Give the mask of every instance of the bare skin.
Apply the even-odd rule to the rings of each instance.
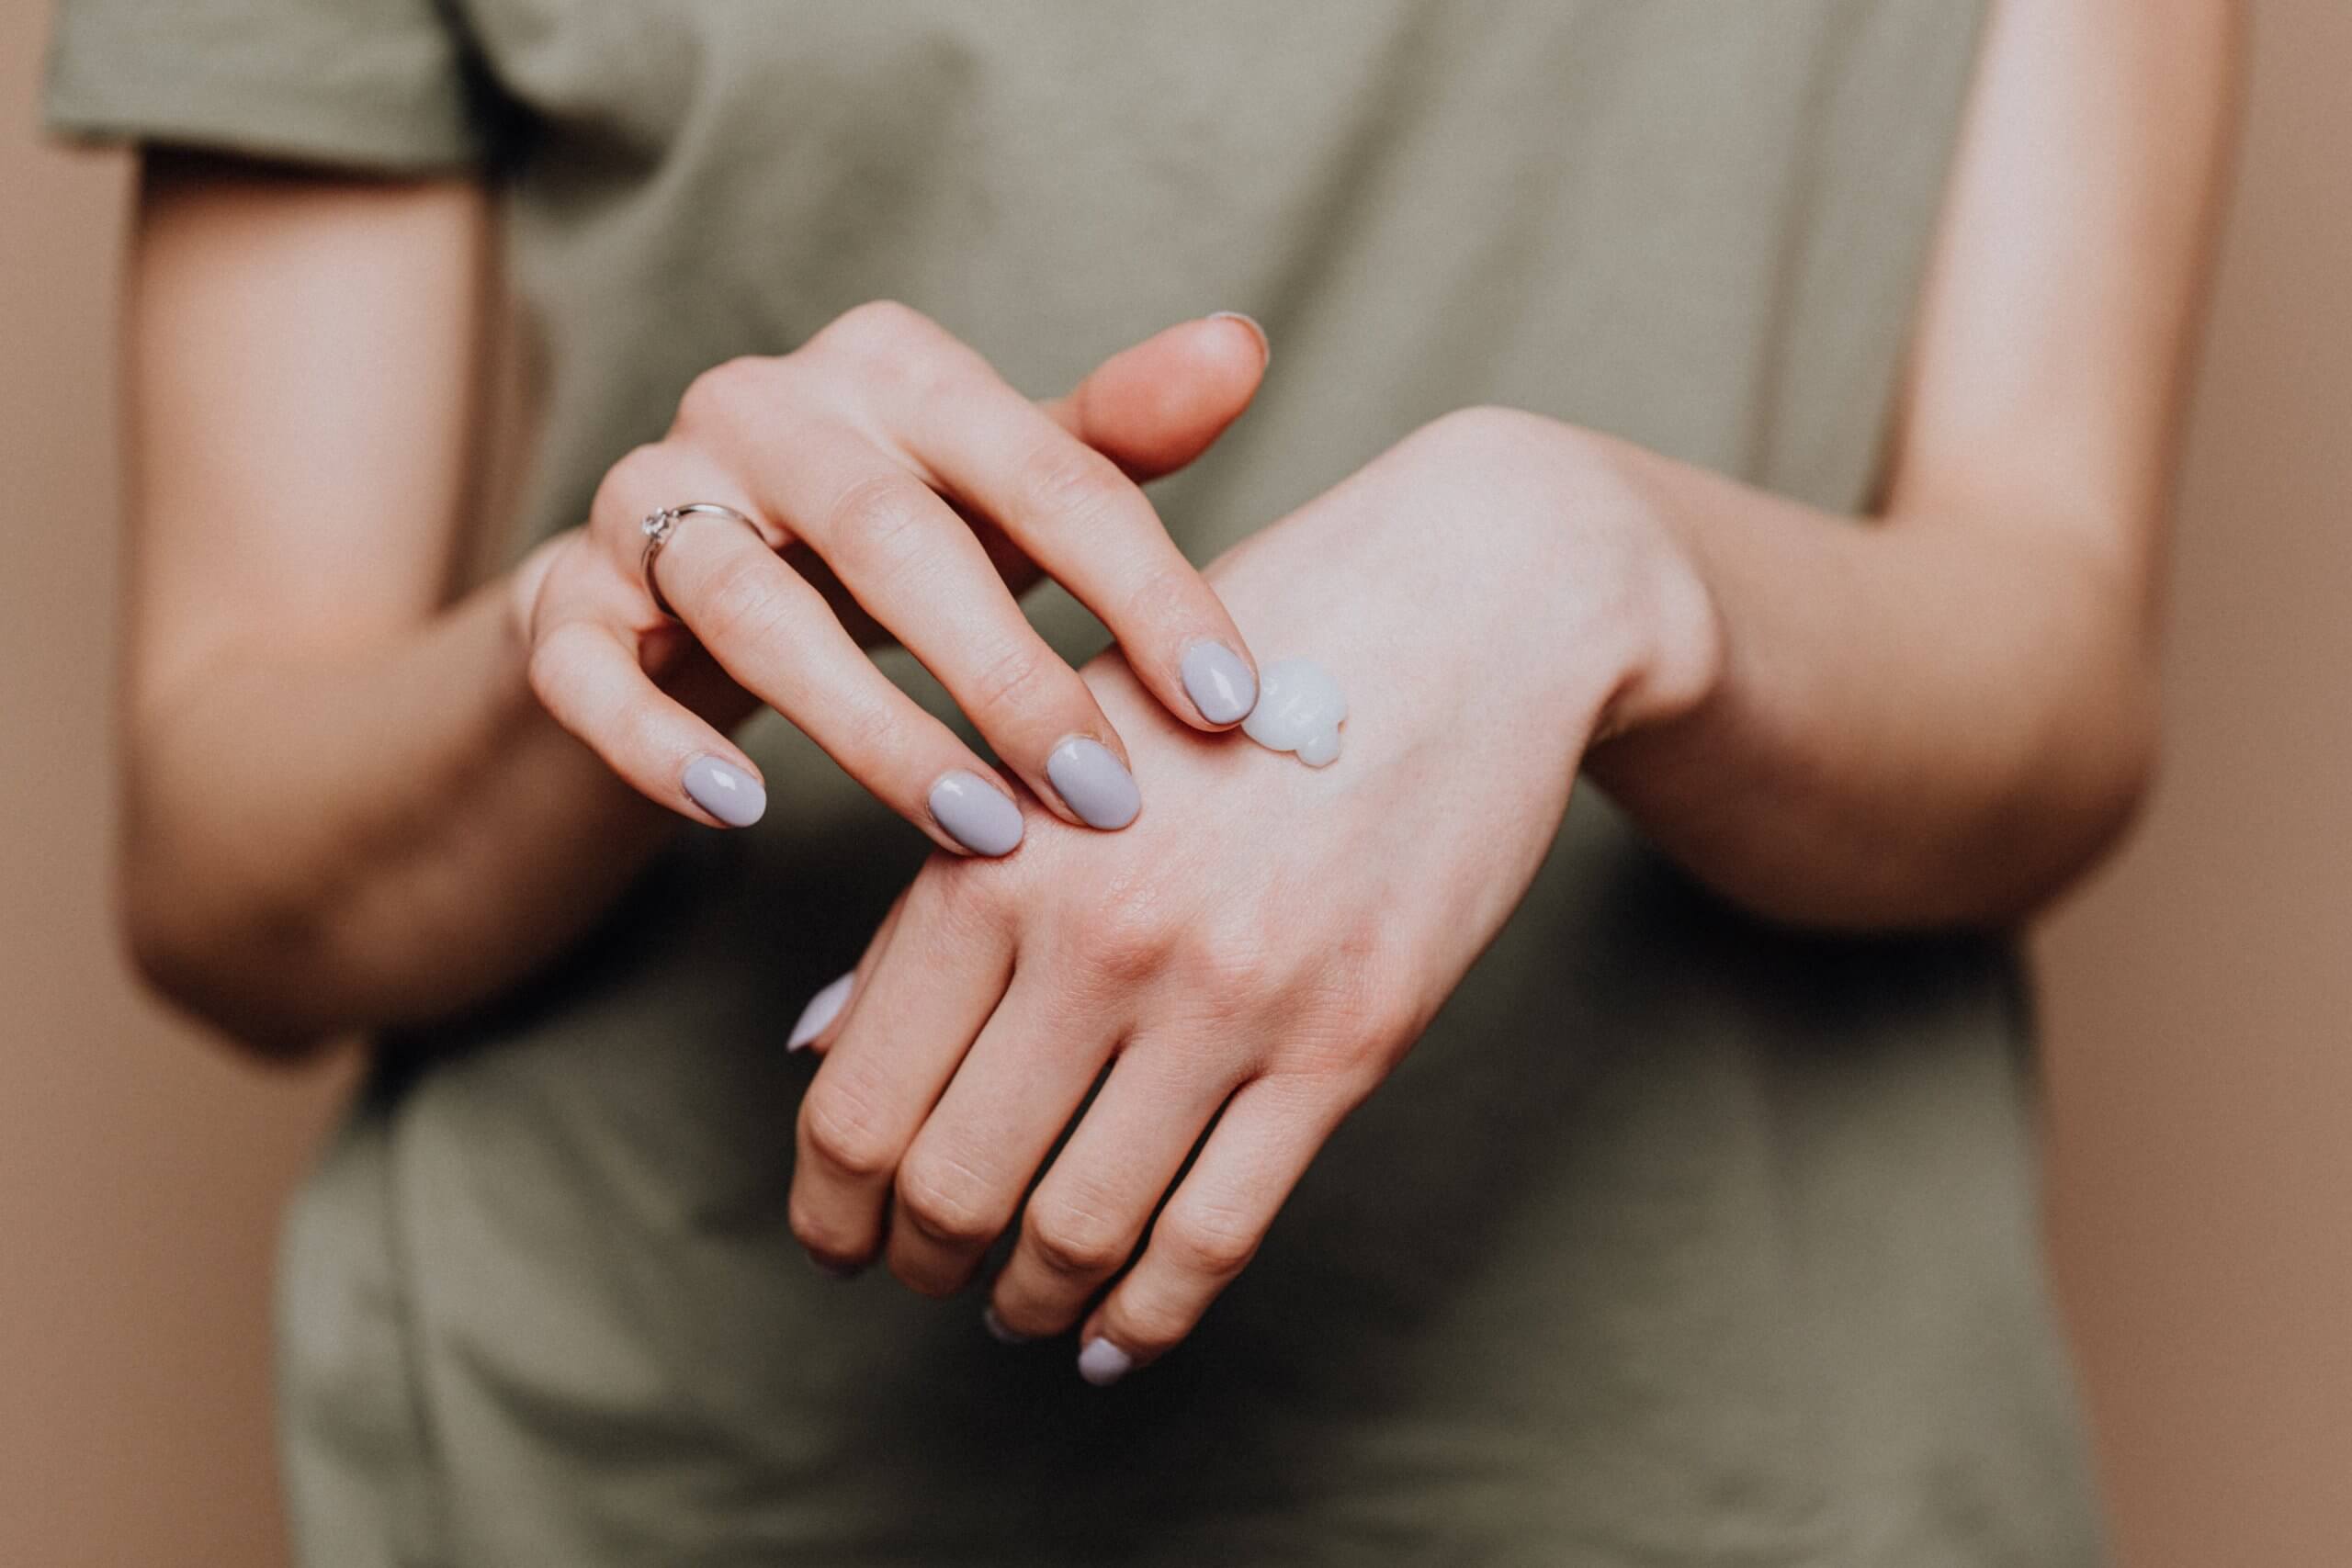
[[[487,209],[473,186],[347,185],[210,163],[151,164],[143,186],[130,323],[135,490],[122,700],[126,744],[122,905],[133,954],[157,986],[236,1038],[271,1055],[294,1054],[343,1032],[432,1017],[489,995],[561,948],[618,892],[674,823],[668,811],[713,821],[679,786],[681,765],[698,750],[753,768],[722,734],[759,705],[690,635],[730,615],[741,628],[711,642],[747,682],[814,710],[867,717],[828,743],[901,809],[946,767],[1003,781],[856,658],[846,633],[881,630],[863,615],[794,667],[760,644],[761,594],[812,588],[763,547],[743,571],[740,536],[725,523],[682,531],[658,567],[690,623],[683,634],[655,611],[638,574],[636,519],[683,498],[733,499],[766,521],[728,455],[742,444],[686,430],[617,464],[596,524],[552,541],[503,578],[456,595],[472,430],[479,422]],[[1063,490],[1126,528],[1138,576],[1184,592],[1142,593],[1168,700],[1182,704],[1177,650],[1195,634],[1230,627],[1129,483],[1189,463],[1247,406],[1265,363],[1254,327],[1216,319],[1181,325],[1112,357],[1069,395],[1041,405],[1008,483],[1044,471],[1033,456],[1055,434],[1101,465]],[[965,658],[1025,776],[1043,786],[1044,744],[1076,730],[1119,744],[1081,683],[1036,640],[1021,648],[998,624],[933,658],[944,675]],[[936,532],[964,544],[942,581],[1011,605],[998,566],[944,507]],[[704,408],[786,369],[743,362],[704,389]],[[883,312],[865,328],[929,336],[909,312]],[[986,368],[943,345],[955,373],[980,382]],[[802,378],[854,389],[857,375]]]
[[[991,1297],[1008,1328],[1039,1334],[1075,1325],[1136,1364],[1173,1347],[1257,1246],[1291,1184],[1346,1110],[1376,1085],[1513,905],[1581,770],[1697,876],[1767,917],[1849,929],[2007,924],[2042,906],[2094,860],[2126,823],[2152,767],[2165,496],[2233,120],[2238,10],[2222,0],[2012,2],[1996,7],[1919,320],[1888,494],[1867,528],[1534,415],[1476,410],[1439,422],[1217,565],[1208,579],[1239,626],[1316,627],[1355,705],[1347,755],[1323,773],[1206,735],[1170,701],[1163,649],[1089,667],[1083,687],[1159,804],[1125,834],[1091,835],[1023,795],[1029,839],[1004,861],[936,857],[870,952],[803,1111],[793,1216],[803,1241],[835,1263],[882,1256],[918,1289],[952,1290],[1017,1211],[1035,1160],[968,1158],[979,1144],[1042,1153],[1046,1108],[1006,1120],[1004,1085],[1038,1064],[989,1044],[1038,1016],[1060,1020],[1058,1083],[1111,1059],[1141,1088],[1101,1100],[1032,1199],[1021,1250]],[[454,595],[482,303],[483,197],[468,186],[360,186],[204,169],[151,174],[141,220],[131,334],[138,472],[126,692],[125,910],[135,953],[161,987],[256,1047],[288,1053],[340,1032],[432,1015],[495,990],[561,945],[657,843],[672,819],[547,716],[529,674],[536,595],[519,577]],[[1200,322],[1048,408],[1060,427],[1138,477],[1190,461],[1246,403],[1261,367],[1227,323]],[[1346,926],[1348,900],[1285,903],[1428,798],[1492,829],[1433,861],[1385,947]],[[1408,679],[1351,653],[1351,624],[1417,577],[1460,601]],[[1204,856],[1172,830],[1213,790],[1248,787],[1277,839]],[[690,658],[663,678],[684,709],[723,732],[752,699]],[[1499,679],[1532,728],[1504,750],[1454,716]],[[1182,1146],[1222,1111],[1210,1147],[1148,1238],[1142,1229]],[[1468,549],[1439,503],[1466,491],[1496,523]],[[1308,592],[1280,563],[1329,546],[1347,566]],[[1083,899],[1147,883],[1165,895],[1105,910]],[[1357,954],[1338,984],[1297,953]],[[943,946],[950,907],[979,939]],[[1047,874],[1082,854],[1097,875]]]
[[[1107,1382],[1173,1348],[1261,1244],[1286,1194],[1340,1120],[1385,1078],[1524,893],[1584,770],[1688,867],[1739,904],[1774,919],[1859,930],[2002,924],[2030,914],[2113,841],[2146,783],[2155,730],[2156,578],[2171,447],[2228,144],[2234,20],[2226,7],[2086,4],[2002,7],[1992,29],[1926,295],[1894,479],[1883,514],[1867,528],[1552,420],[1480,409],[1441,419],[1212,567],[1209,577],[1244,627],[1272,627],[1333,670],[1351,700],[1345,753],[1320,773],[1159,726],[1131,733],[1141,775],[1187,781],[1114,846],[1077,845],[1049,826],[1016,862],[927,864],[862,962],[843,1013],[814,1041],[829,1056],[801,1104],[792,1212],[796,1235],[831,1269],[882,1258],[907,1285],[932,1295],[958,1291],[1016,1219],[1020,1241],[989,1292],[992,1325],[1022,1337],[1079,1330],[1081,1372]],[[1134,703],[1132,680],[1113,654],[1087,671],[1115,715]],[[1033,1190],[1035,1168],[1103,1068],[1104,1085]],[[1193,822],[1187,810],[1243,790],[1253,809]]]

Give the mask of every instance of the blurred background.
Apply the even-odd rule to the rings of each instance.
[[[2084,1371],[2120,1561],[2128,1568],[2296,1568],[2352,1562],[2352,6],[2336,0],[2258,0],[2251,114],[2186,463],[2174,571],[2167,773],[2131,848],[2038,933],[2052,1108],[2051,1232],[2057,1278]],[[294,1075],[250,1068],[138,996],[117,954],[107,905],[109,650],[115,539],[111,321],[127,194],[125,161],[41,147],[33,134],[47,5],[0,0],[0,1565],[282,1564],[269,1421],[267,1305],[277,1212],[350,1080],[348,1059]]]

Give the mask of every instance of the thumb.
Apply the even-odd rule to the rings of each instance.
[[[1040,405],[1077,438],[1107,456],[1137,480],[1148,480],[1181,468],[1199,457],[1248,406],[1259,389],[1270,357],[1264,330],[1250,317],[1227,312],[1171,326],[1105,360],[1068,394]]]

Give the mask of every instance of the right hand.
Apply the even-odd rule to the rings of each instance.
[[[1249,402],[1265,368],[1263,338],[1246,321],[1217,316],[1172,327],[1108,360],[1066,398],[1040,406],[1009,387],[978,354],[909,308],[876,303],[850,310],[790,355],[719,365],[688,388],[669,434],[622,457],[600,484],[587,524],[543,545],[514,573],[514,604],[535,693],[556,718],[650,799],[714,826],[747,826],[765,807],[757,768],[705,715],[734,705],[685,702],[658,682],[695,643],[746,693],[797,724],[858,781],[952,853],[1003,854],[1020,840],[1020,809],[1001,776],[873,665],[844,622],[865,616],[915,654],[1045,807],[1075,825],[1119,829],[1140,808],[1122,740],[1084,682],[1042,639],[1015,603],[1013,583],[1032,568],[1060,582],[1106,625],[1146,688],[1180,721],[1202,731],[1231,728],[1255,699],[1255,666],[1227,610],[1167,535],[1137,482],[1190,462]],[[673,621],[656,605],[640,571],[645,516],[696,502],[740,511],[754,526],[707,514],[682,519],[654,565]],[[842,612],[780,552],[803,546],[855,601]]]

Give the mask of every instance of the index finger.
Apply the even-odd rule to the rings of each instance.
[[[891,434],[942,488],[1002,530],[1028,557],[1104,622],[1139,677],[1173,716],[1198,729],[1222,729],[1239,723],[1255,705],[1256,671],[1240,633],[1214,591],[1171,539],[1148,499],[1115,462],[1072,434],[1061,423],[997,378],[975,355],[975,378],[939,383]]]

